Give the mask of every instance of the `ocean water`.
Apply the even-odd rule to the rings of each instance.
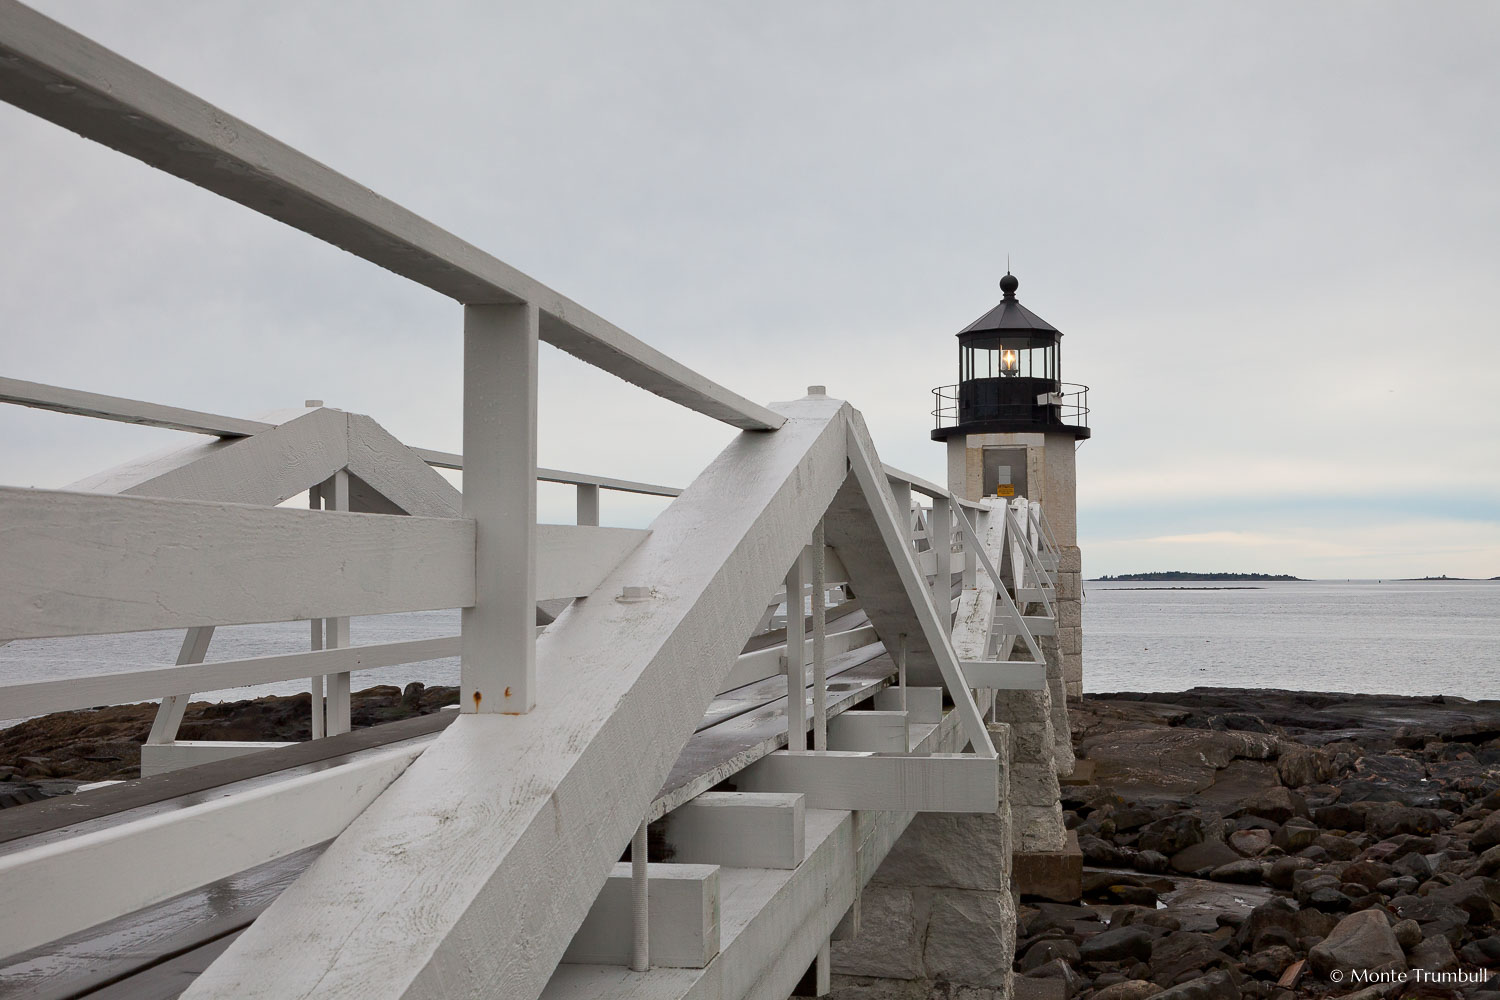
[[[1477,699],[1500,699],[1500,581],[1314,581],[1233,584],[1093,582],[1084,583],[1084,685],[1086,691],[1176,691],[1198,686],[1269,687],[1301,690],[1418,695],[1442,694]],[[1209,589],[1249,585],[1258,589]]]
[[[1256,589],[1219,589],[1221,584],[1086,583],[1084,613],[1085,689],[1091,691],[1173,691],[1204,685],[1406,694],[1447,694],[1500,700],[1500,582],[1435,582],[1317,581],[1250,584]],[[164,666],[174,662],[184,634],[180,630],[44,640],[21,640],[0,647],[0,682],[8,683]],[[309,625],[300,622],[218,628],[206,658],[213,661],[307,650]],[[351,620],[351,640],[358,645],[458,634],[457,610],[361,617]],[[378,684],[458,684],[459,660],[449,659],[355,672],[354,690]],[[230,700],[307,690],[305,679],[196,695],[206,700]],[[0,695],[0,720],[9,716]]]

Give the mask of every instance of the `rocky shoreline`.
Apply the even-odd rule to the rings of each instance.
[[[1064,818],[1086,857],[1082,904],[1023,899],[1018,912],[1015,996],[1100,1000],[1331,997],[1458,997],[1500,1000],[1500,991],[1483,982],[1500,964],[1500,701],[1201,688],[1181,693],[1090,695],[1069,708],[1081,779],[1063,786]],[[82,782],[133,777],[157,706],[142,704],[54,714],[0,730],[0,807],[73,791]],[[180,735],[182,739],[307,740],[310,697],[303,695],[190,705]],[[433,712],[458,701],[456,687],[373,687],[352,696],[356,728]],[[1418,981],[1416,969],[1430,976],[1462,974],[1467,982]],[[1359,982],[1354,969],[1379,981]]]
[[[140,745],[147,739],[158,707],[153,702],[49,714],[0,730],[0,809],[75,791],[81,784],[104,780],[126,780],[139,777]],[[299,741],[310,739],[311,696],[307,693],[290,696],[271,696],[236,702],[192,702],[187,709],[177,737],[184,740]],[[356,728],[427,714],[458,702],[457,686],[427,686],[415,681],[403,689],[387,685],[369,688],[351,695],[351,719]]]
[[[1500,984],[1485,983],[1500,956],[1500,704],[1445,697],[1421,698],[1202,688],[1183,693],[1092,695],[1069,707],[1076,752],[1091,783],[1063,786],[1065,821],[1077,834],[1086,864],[1083,906],[1024,900],[1018,916],[1017,993],[1107,1000],[1192,1000],[1313,996],[1496,998]]]

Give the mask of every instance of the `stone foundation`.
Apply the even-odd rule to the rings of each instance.
[[[1009,726],[1002,723],[988,727],[1001,757],[1001,808],[990,815],[924,813],[916,816],[861,893],[857,936],[833,942],[833,997],[843,1000],[912,1000],[934,998],[958,1000],[1009,1000],[1014,957],[1016,908],[1011,886],[1012,838],[1009,749],[1013,742]]]

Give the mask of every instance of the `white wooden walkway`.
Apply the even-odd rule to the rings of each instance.
[[[0,718],[161,697],[143,762],[152,777],[0,814],[0,993],[218,997],[784,997],[811,964],[826,976],[829,939],[894,841],[917,811],[995,812],[1003,763],[986,730],[991,691],[1046,685],[1037,635],[1053,628],[1051,595],[1058,554],[1035,503],[972,503],[881,463],[857,408],[814,387],[803,398],[761,406],[696,373],[549,288],[280,142],[12,0],[0,0],[0,98],[359,255],[464,304],[464,455],[408,447],[367,416],[316,405],[248,420],[0,377],[0,401],[176,429],[201,439],[167,455],[128,463],[57,491],[0,487],[0,640],[182,628],[179,662],[127,673],[45,682],[0,676]],[[544,340],[645,389],[742,430],[683,490],[536,467],[536,351]],[[316,739],[305,745],[189,744],[175,738],[191,693],[307,677]],[[351,733],[348,697],[356,670],[459,655],[463,665],[459,711]],[[216,627],[242,622],[310,621],[308,652],[205,663]],[[350,646],[353,615],[461,607],[461,633],[450,638]],[[599,526],[601,489],[671,497],[648,531]],[[537,479],[578,488],[577,525],[536,524]],[[462,495],[431,467],[464,469]],[[313,511],[277,506],[306,491]]]

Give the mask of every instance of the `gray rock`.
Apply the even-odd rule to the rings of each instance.
[[[1086,981],[1083,976],[1067,963],[1057,959],[1024,974],[1027,979],[1049,979],[1059,981],[1062,985],[1063,996],[1066,1000],[1074,995],[1085,985]]]
[[[1486,968],[1494,968],[1500,965],[1500,936],[1491,936],[1475,940],[1462,948],[1459,955],[1465,962]]]
[[[1240,1000],[1242,995],[1232,976],[1226,971],[1218,970],[1166,990],[1156,995],[1159,1000]]]
[[[1284,969],[1296,960],[1296,954],[1293,949],[1285,945],[1272,945],[1264,950],[1257,952],[1246,960],[1244,964],[1245,971],[1256,977],[1266,979],[1277,979]]]
[[[1212,870],[1209,876],[1211,880],[1226,882],[1246,884],[1258,884],[1262,877],[1262,863],[1252,859],[1242,859],[1222,865]]]
[[[1268,819],[1278,823],[1284,823],[1294,817],[1308,817],[1309,813],[1305,802],[1300,795],[1288,788],[1278,786],[1273,788],[1266,789],[1244,802],[1243,812]]]
[[[1143,851],[1156,851],[1168,857],[1205,840],[1206,834],[1203,822],[1198,816],[1190,813],[1183,813],[1169,816],[1146,825],[1139,833],[1136,846]]]
[[[917,923],[912,893],[905,889],[879,886],[873,883],[865,888],[860,901],[860,932],[856,937],[832,942],[832,963],[834,972],[845,975],[872,976],[894,979],[917,979],[923,975],[922,957],[917,932]]]
[[[1408,968],[1404,953],[1386,916],[1380,910],[1367,910],[1344,916],[1321,943],[1309,951],[1309,963],[1314,970],[1325,977],[1334,970],[1348,971],[1352,969],[1369,970],[1373,972],[1404,972]]]
[[[1128,959],[1147,960],[1152,953],[1153,935],[1142,927],[1125,926],[1102,932],[1084,941],[1077,951],[1084,962],[1106,962],[1123,961]]]
[[[1418,968],[1430,972],[1448,972],[1458,968],[1458,958],[1447,938],[1439,934],[1424,939],[1411,949],[1409,955],[1409,963],[1412,968]]]
[[[1453,904],[1420,896],[1409,895],[1392,898],[1389,905],[1399,918],[1416,920],[1423,929],[1424,936],[1443,935],[1452,943],[1459,942],[1469,921],[1469,914]]]
[[[1470,848],[1477,852],[1482,852],[1500,844],[1500,809],[1488,816],[1470,838]]]
[[[1296,744],[1284,743],[1277,759],[1277,770],[1282,783],[1291,789],[1328,782],[1335,776],[1332,756],[1322,749],[1306,747]]]
[[[1010,983],[1014,949],[1014,911],[1009,892],[943,891],[934,895],[928,920],[923,957],[928,978],[981,987],[1007,987]]]
[[[1272,862],[1265,876],[1267,883],[1276,888],[1288,890],[1294,886],[1294,877],[1296,872],[1313,868],[1313,862],[1307,859],[1292,857],[1281,857]]]
[[[1157,874],[1163,873],[1169,870],[1170,862],[1168,857],[1155,850],[1142,850],[1134,857],[1134,863],[1137,870],[1148,873]]]
[[[1060,959],[1072,963],[1080,961],[1080,948],[1067,938],[1049,938],[1034,942],[1028,947],[1017,963],[1018,970],[1024,973],[1037,968],[1055,959]]]
[[[1109,985],[1097,991],[1093,996],[1093,1000],[1147,1000],[1162,993],[1162,987],[1147,980],[1136,979]]]
[[[1172,869],[1187,875],[1205,874],[1220,866],[1241,860],[1239,855],[1227,845],[1219,841],[1203,841],[1172,854],[1170,862]]]
[[[918,813],[881,864],[874,878],[884,884],[908,887],[926,887],[1008,891],[1011,847],[1006,831],[1007,819],[1003,813],[987,814]]]
[[[1272,846],[1272,835],[1269,831],[1261,829],[1241,829],[1231,834],[1228,839],[1229,845],[1241,854],[1251,858],[1259,856]]]
[[[1500,874],[1500,844],[1483,850],[1476,863],[1474,874],[1485,877],[1494,877]]]
[[[1284,823],[1273,836],[1273,845],[1288,853],[1294,853],[1312,845],[1321,832],[1317,826],[1309,820],[1293,817]]]
[[[1410,951],[1424,940],[1420,925],[1416,921],[1409,919],[1403,919],[1393,925],[1392,929],[1400,946],[1406,951]]]

